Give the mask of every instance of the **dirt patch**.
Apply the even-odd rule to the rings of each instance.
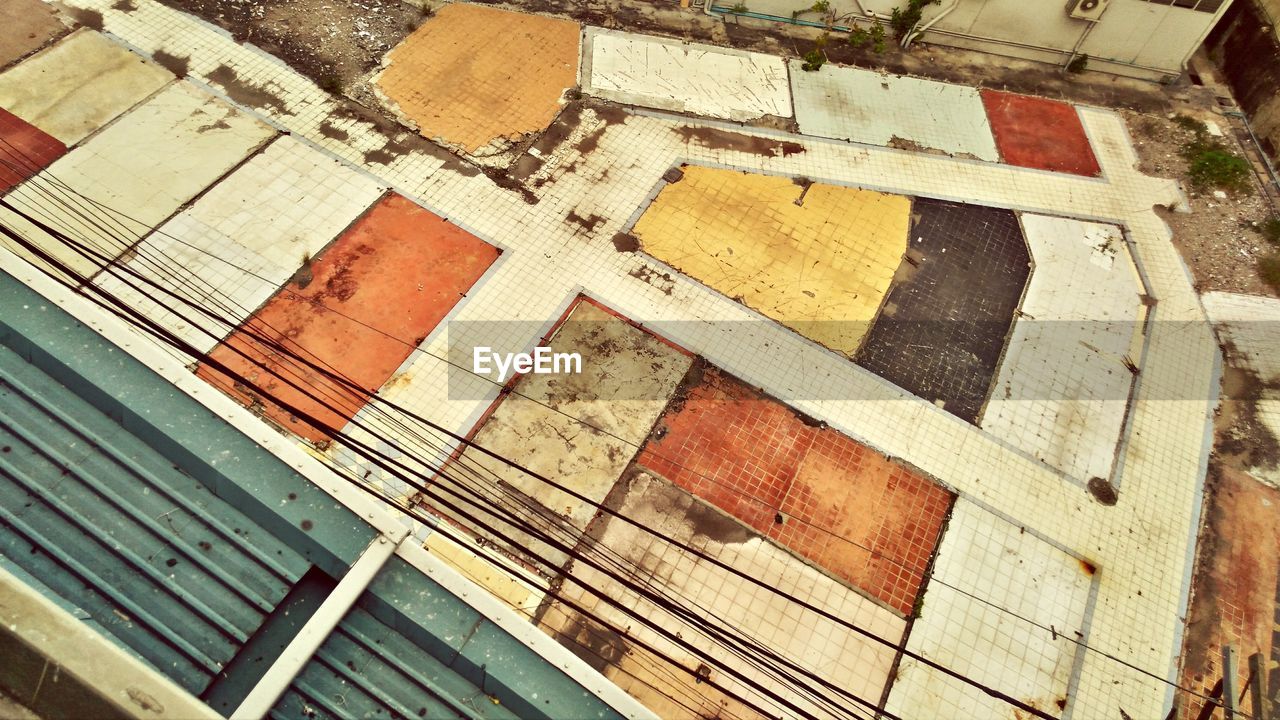
[[[738,151],[768,157],[785,157],[805,152],[805,147],[799,143],[749,135],[707,127],[694,127],[685,125],[674,130],[686,143],[694,140],[708,149]]]
[[[672,295],[675,282],[669,273],[663,272],[661,273],[646,265],[634,269],[627,274],[648,284],[656,288],[668,296]]]
[[[1189,192],[1191,213],[1175,212],[1160,208],[1156,210],[1169,225],[1173,233],[1173,241],[1190,269],[1198,292],[1220,291],[1275,296],[1275,292],[1262,282],[1256,271],[1257,258],[1272,249],[1260,231],[1260,224],[1270,216],[1270,209],[1260,189],[1256,188],[1252,194],[1219,198],[1210,193],[1196,194]],[[1147,175],[1176,179],[1190,191],[1187,162],[1181,155],[1182,146],[1193,138],[1193,132],[1168,117],[1123,111],[1139,160],[1139,169]],[[1215,115],[1212,120],[1226,133],[1235,135],[1235,120]],[[1230,138],[1224,138],[1239,153],[1241,148]]]
[[[207,75],[207,79],[211,82],[220,85],[231,100],[242,105],[262,109],[271,109],[284,114],[290,114],[283,100],[271,90],[247,83],[239,79],[235,70],[225,65],[221,65]]]
[[[103,16],[99,11],[73,7],[68,6],[64,6],[67,12],[76,23],[82,26],[98,31],[103,31],[104,27],[104,20]]]
[[[566,217],[566,222],[579,226],[584,234],[591,234],[599,224],[606,219],[602,216],[591,213],[584,216],[579,214],[574,210],[568,213]]]
[[[426,17],[422,9],[396,0],[263,0],[256,2],[243,2],[239,0],[162,0],[165,4],[198,16],[230,32],[237,41],[254,43],[331,92],[350,91],[364,84],[363,77],[377,67],[383,55],[398,43]]]
[[[1252,370],[1226,366],[1223,370],[1221,402],[1215,422],[1216,439],[1213,454],[1226,465],[1246,471],[1254,468],[1275,469],[1280,461],[1280,442],[1258,416],[1258,404],[1265,390],[1275,390],[1280,387],[1280,382],[1262,382]]]
[[[154,62],[168,70],[179,78],[185,77],[189,71],[189,58],[175,55],[160,50],[155,53],[152,58]]]
[[[383,147],[373,151],[373,162],[389,162],[396,157],[413,152],[421,153],[440,161],[444,169],[458,173],[468,178],[480,174],[480,169],[441,147],[429,141],[378,113],[352,102],[347,102],[336,110],[321,128],[321,134],[336,139],[345,139],[347,133],[336,126],[335,120],[347,119],[369,124],[386,139]],[[342,138],[336,137],[341,132]]]
[[[132,12],[137,10],[136,4],[131,0],[117,0],[113,3],[112,8],[118,11],[125,12]]]
[[[615,248],[618,252],[637,252],[640,248],[640,242],[635,236],[628,233],[618,233],[613,236],[612,241]]]

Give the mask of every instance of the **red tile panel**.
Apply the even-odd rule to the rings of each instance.
[[[813,438],[814,429],[801,421],[791,410],[713,368],[704,369],[700,383],[683,390],[673,405],[659,422],[653,436],[639,455],[638,463],[748,524],[763,534],[774,524],[774,517]]]
[[[951,504],[951,494],[919,473],[829,428],[814,427],[781,403],[712,368],[678,394],[636,462],[663,476],[905,615],[910,614]]]
[[[1100,175],[1100,168],[1075,108],[1068,103],[1036,97],[983,89],[981,95],[995,138],[998,149],[1005,162],[1019,166],[1087,176]]]
[[[0,193],[5,192],[41,171],[67,152],[66,146],[60,141],[0,107]]]
[[[260,405],[264,414],[303,437],[319,441],[327,434],[292,415],[272,399],[313,415],[329,428],[341,428],[388,379],[497,258],[499,250],[398,195],[390,195],[375,206],[286,285],[270,301],[210,354],[210,359],[226,364],[235,376],[242,376],[262,387],[267,398],[204,364],[198,374],[248,405]],[[271,349],[271,342],[302,353],[314,363],[354,382],[362,391],[353,390]],[[263,344],[254,334],[270,340]]]

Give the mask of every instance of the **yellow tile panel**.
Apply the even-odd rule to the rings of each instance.
[[[908,197],[816,183],[806,188],[788,178],[688,165],[681,180],[664,188],[633,229],[644,251],[697,280],[833,350],[850,355],[856,351],[880,305],[906,249],[910,208]]]
[[[472,154],[497,139],[511,139],[544,129],[560,110],[563,91],[576,85],[580,33],[578,24],[567,20],[517,13],[481,6],[457,3],[446,5],[387,55],[384,69],[375,83],[404,119],[416,125],[423,136],[457,146]]]

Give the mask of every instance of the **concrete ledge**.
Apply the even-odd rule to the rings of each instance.
[[[127,718],[203,720],[221,717],[204,704],[48,599],[0,567],[0,656],[6,659],[0,666],[0,688],[42,718]]]

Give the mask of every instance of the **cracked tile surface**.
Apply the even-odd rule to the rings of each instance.
[[[802,60],[791,60],[791,74],[797,123],[804,134],[905,149],[919,147],[994,162],[1000,159],[979,91],[973,88],[918,78],[885,74],[853,67],[826,66],[819,72],[806,72],[801,69]]]
[[[765,116],[790,117],[792,113],[785,60],[775,56],[589,27],[586,36],[589,47],[590,73],[584,80],[583,92],[606,100],[724,119],[743,121]]]

